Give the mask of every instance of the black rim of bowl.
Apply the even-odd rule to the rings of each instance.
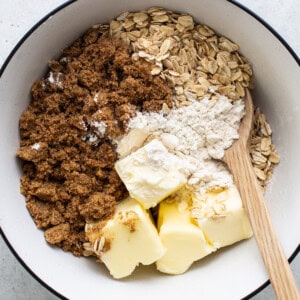
[[[78,0],[69,0],[55,9],[50,12],[45,16],[30,29],[22,38],[16,45],[10,53],[0,69],[0,79],[6,68],[13,57],[18,50],[31,34],[36,30],[48,19],[66,7],[77,1]],[[265,21],[255,13],[243,5],[239,3],[234,0],[226,0],[230,3],[238,7],[253,17],[271,32],[283,45],[289,52],[295,60],[300,67],[300,59],[294,51],[278,32],[277,32]],[[18,254],[14,248],[13,248],[5,234],[0,226],[0,232],[5,242],[10,250],[20,263],[28,272],[31,276],[35,278],[39,283],[51,292],[58,297],[62,299],[68,299],[62,295],[51,287],[34,273]],[[246,300],[251,298],[257,294],[270,284],[270,279],[265,282],[256,289],[248,295],[241,299]],[[290,264],[300,251],[300,246],[299,244],[288,260]]]

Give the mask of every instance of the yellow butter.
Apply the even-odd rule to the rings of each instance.
[[[170,274],[181,274],[188,270],[192,263],[204,257],[222,247],[227,246],[244,239],[252,237],[252,230],[250,224],[243,208],[240,196],[235,186],[230,187],[230,188],[214,192],[210,192],[200,196],[181,188],[173,197],[163,201],[159,204],[158,225],[159,236],[167,251],[156,263],[158,271]]]
[[[214,192],[209,192],[200,197],[195,195],[193,197],[193,203],[192,216],[200,227],[211,244],[216,248],[227,246],[244,239],[250,238],[253,233],[247,216],[244,210],[239,193],[236,187],[234,186],[222,191]]]
[[[125,185],[131,197],[139,201],[146,209],[157,205],[162,200],[177,190],[185,184],[187,180],[186,176],[182,171],[182,161],[176,156],[170,153],[160,141],[154,139],[146,145],[128,156],[120,160],[115,164],[115,168],[121,179]]]
[[[120,158],[123,158],[142,147],[143,144],[146,139],[149,135],[150,134],[146,131],[138,128],[132,128],[128,133],[128,134],[123,137],[117,144],[117,151],[119,155]]]
[[[198,226],[192,223],[192,221],[187,201],[173,202],[169,202],[166,200],[160,203],[159,207],[158,224],[159,236],[163,244],[167,250],[164,256],[161,257],[156,263],[157,269],[163,273],[174,274],[181,274],[188,270],[192,263],[202,258],[215,250],[206,240],[202,231]]]
[[[86,235],[93,247],[96,254],[106,266],[114,278],[119,279],[130,275],[139,264],[148,265],[153,263],[165,254],[166,249],[162,244],[158,235],[157,230],[149,214],[138,202],[131,198],[129,198],[117,204],[116,210],[112,218],[105,223],[104,226],[100,223],[91,223],[86,225]]]

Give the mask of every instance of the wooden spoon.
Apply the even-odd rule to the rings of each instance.
[[[223,160],[227,165],[233,176],[234,181],[240,193],[243,203],[251,224],[257,244],[276,295],[279,300],[296,300],[300,299],[299,292],[289,264],[286,259],[279,241],[272,224],[264,201],[261,187],[259,185],[251,163],[248,147],[248,143],[253,122],[253,102],[249,91],[247,89],[245,99],[246,112],[239,128],[239,133],[240,137],[230,148],[226,150]]]

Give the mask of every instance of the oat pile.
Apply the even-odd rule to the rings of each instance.
[[[265,191],[267,184],[271,177],[274,171],[274,166],[280,162],[280,158],[276,151],[275,145],[272,142],[272,130],[266,119],[265,115],[261,112],[259,108],[256,108],[254,114],[254,124],[253,129],[251,134],[250,145],[250,154],[253,167],[257,178],[260,184],[264,191]]]
[[[156,63],[152,70],[152,74],[160,74],[161,78],[166,79],[174,89],[175,93],[174,101],[177,107],[189,104],[188,94],[199,100],[205,97],[211,97],[217,92],[233,100],[237,100],[245,95],[245,89],[252,86],[252,70],[247,60],[238,51],[240,47],[228,39],[217,35],[210,27],[196,24],[190,15],[176,13],[159,8],[151,8],[143,12],[131,13],[125,12],[110,23],[110,33],[112,37],[120,38],[128,44],[134,50],[133,59],[144,58],[148,61]]]
[[[125,133],[129,121],[139,111],[151,111],[167,113],[174,107],[179,108],[191,104],[191,99],[201,100],[207,98],[213,100],[223,95],[235,101],[245,96],[245,89],[252,87],[252,71],[247,59],[238,52],[239,47],[227,38],[220,36],[207,26],[196,24],[191,16],[172,12],[159,8],[151,8],[145,11],[129,13],[125,12],[108,24],[99,24],[94,26],[65,50],[59,60],[49,62],[49,70],[46,76],[33,84],[31,103],[20,119],[20,148],[17,154],[23,161],[23,176],[21,180],[21,192],[26,196],[26,205],[38,228],[45,230],[45,237],[48,242],[76,255],[83,255],[84,227],[87,220],[108,218],[113,212],[116,201],[122,200],[127,192],[114,169],[114,163],[118,159],[113,139]],[[280,161],[271,139],[271,129],[262,113],[257,109],[255,115],[255,122],[251,142],[251,155],[255,172],[264,188],[273,173],[274,165]]]

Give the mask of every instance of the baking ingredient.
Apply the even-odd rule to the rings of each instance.
[[[257,106],[254,113],[254,122],[251,134],[250,143],[249,147],[251,160],[257,178],[264,191],[274,171],[274,167],[280,162],[280,158],[276,150],[275,146],[272,142],[272,129],[267,121],[265,116]]]
[[[162,200],[178,189],[186,183],[187,179],[182,170],[184,168],[183,161],[173,154],[169,153],[168,151],[160,141],[154,139],[143,147],[124,158],[116,162],[115,168],[121,179],[125,185],[131,197],[137,200],[142,204],[144,208],[149,208],[157,205]]]
[[[245,88],[252,86],[252,69],[246,58],[239,51],[239,46],[227,38],[216,34],[214,30],[203,24],[195,24],[192,15],[178,13],[158,7],[152,7],[142,12],[125,12],[110,22],[110,35],[121,39],[129,45],[133,51],[132,58],[137,60],[142,58],[154,63],[152,67],[152,74],[158,74],[174,87],[174,100],[176,108],[190,104],[188,94],[192,94],[195,99],[200,100],[207,97],[212,98],[217,94],[228,96],[231,100],[237,100],[245,95]]]
[[[224,150],[231,146],[234,140],[238,138],[238,129],[240,121],[244,114],[244,102],[240,100],[232,102],[224,96],[220,96],[214,100],[206,98],[198,102],[191,98],[192,104],[178,109],[173,109],[166,115],[161,112],[157,113],[142,113],[138,112],[136,116],[129,121],[128,128],[137,128],[142,129],[148,132],[155,138],[163,141],[168,150],[186,162],[185,170],[188,177],[188,184],[201,193],[213,188],[230,186],[232,182],[231,174],[227,170],[223,163],[215,160],[223,158]]]
[[[159,205],[158,222],[157,224],[160,238],[167,250],[164,256],[157,260],[156,265],[158,270],[164,273],[173,274],[181,274],[188,270],[192,263],[202,258],[216,250],[208,243],[202,231],[191,219],[189,200],[185,198],[185,192],[179,191],[177,195],[181,194],[181,201],[171,201],[170,199],[162,201]]]
[[[151,75],[151,66],[145,61],[132,62],[128,48],[124,44],[103,34],[102,27],[90,28],[87,33],[63,51],[61,59],[49,62],[49,71],[44,78],[35,82],[32,87],[30,104],[20,119],[20,148],[17,154],[23,161],[23,175],[21,179],[21,192],[26,196],[26,205],[38,228],[45,230],[45,237],[48,243],[55,245],[78,256],[83,255],[83,245],[85,241],[84,224],[89,221],[105,219],[113,214],[116,202],[125,198],[128,194],[125,187],[114,169],[114,164],[118,157],[114,140],[123,134],[129,119],[135,115],[136,110],[154,111],[161,110],[163,103],[172,108],[172,90],[160,77]]]
[[[49,61],[49,70],[46,76],[32,85],[32,101],[20,120],[20,148],[17,155],[22,159],[24,175],[21,180],[21,191],[26,197],[26,205],[37,226],[45,231],[45,238],[50,243],[79,256],[88,253],[82,248],[85,241],[84,226],[86,222],[104,224],[114,213],[115,205],[127,196],[127,192],[114,167],[115,160],[125,157],[153,139],[159,139],[170,152],[185,162],[184,176],[189,177],[189,185],[197,197],[209,190],[232,185],[232,179],[225,166],[208,158],[200,162],[182,148],[182,137],[167,130],[158,129],[150,134],[143,129],[134,126],[122,140],[121,135],[127,132],[128,121],[135,116],[137,111],[150,111],[161,112],[164,117],[168,116],[174,107],[184,107],[209,97],[213,106],[220,94],[227,96],[234,102],[244,95],[245,89],[252,86],[252,69],[246,58],[238,51],[238,45],[226,38],[218,35],[206,25],[195,24],[191,16],[157,8],[150,8],[146,11],[130,13],[126,12],[108,24],[95,25],[62,52],[62,56],[56,61]],[[272,130],[260,110],[256,109],[250,149],[254,170],[264,189],[280,158],[271,139]],[[215,158],[222,153],[212,148],[208,155]],[[193,135],[194,128],[188,124],[194,139],[190,146],[199,138]],[[97,250],[104,243],[103,239],[98,241]],[[102,250],[108,249],[110,243],[106,243]],[[119,38],[127,43],[128,48],[120,42]]]
[[[191,104],[190,96],[196,99],[210,98],[214,99],[218,94],[225,95],[233,101],[245,96],[245,89],[253,87],[253,72],[250,63],[239,51],[239,46],[227,38],[218,34],[211,28],[204,24],[196,24],[192,16],[175,12],[159,7],[151,7],[146,10],[138,12],[124,12],[109,24],[109,32],[111,36],[122,39],[133,51],[132,56],[133,60],[145,59],[150,62],[155,62],[152,66],[152,74],[158,74],[163,79],[167,81],[174,91],[173,103],[176,108]],[[255,124],[251,140],[251,154],[255,172],[260,184],[264,190],[273,173],[274,165],[279,163],[279,157],[274,144],[266,143],[262,138],[271,137],[271,129],[262,113],[258,111],[255,115]]]
[[[239,193],[234,185],[228,188],[212,192],[208,192],[200,198],[188,189],[184,188],[180,190],[159,204],[158,223],[159,236],[167,250],[165,255],[156,262],[157,268],[159,271],[170,274],[181,274],[188,270],[193,262],[202,258],[222,247],[227,246],[252,236],[252,230],[248,219],[243,208]]]
[[[122,137],[117,143],[117,152],[119,156],[119,158],[123,158],[142,147],[142,146],[146,139],[149,135],[149,133],[144,130],[137,128],[135,128],[131,130],[130,129],[129,133]]]
[[[247,216],[244,210],[240,196],[237,189],[234,185],[229,188],[220,191],[208,192],[201,197],[198,195],[192,195],[192,202],[191,215],[203,231],[208,241],[213,247],[218,248],[230,245],[241,240],[246,239],[251,237],[253,233]]]
[[[88,223],[86,226],[86,235],[89,242],[85,248],[95,253],[98,257],[106,266],[109,270],[111,275],[117,279],[129,276],[140,263],[146,265],[151,264],[164,255],[165,249],[161,242],[153,222],[149,214],[138,202],[131,198],[128,198],[117,204],[114,216],[106,221],[95,223]]]

